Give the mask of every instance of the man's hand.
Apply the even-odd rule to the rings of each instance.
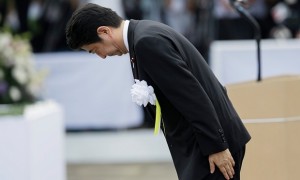
[[[214,173],[215,169],[215,164],[223,174],[226,179],[229,180],[231,177],[232,179],[235,172],[234,173],[234,168],[233,168],[235,164],[233,157],[232,157],[230,152],[227,148],[226,150],[213,154],[209,155],[209,158],[208,158],[210,166],[210,172],[213,173]]]

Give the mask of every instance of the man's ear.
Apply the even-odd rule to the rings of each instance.
[[[106,26],[101,26],[97,28],[97,33],[100,38],[104,38],[108,36],[110,36],[110,29]]]

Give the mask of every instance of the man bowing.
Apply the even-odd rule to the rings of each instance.
[[[162,122],[162,127],[178,176],[179,180],[209,180],[240,179],[240,172],[245,152],[245,144],[250,140],[250,136],[227,96],[226,90],[219,82],[203,58],[194,46],[185,38],[166,25],[157,22],[146,20],[124,20],[112,10],[98,5],[89,3],[78,9],[74,12],[67,25],[66,32],[67,43],[71,49],[81,49],[104,58],[108,56],[121,55],[129,53],[136,82],[143,82],[155,95],[157,108],[161,108]],[[155,115],[155,105],[145,104],[147,110],[154,119]]]

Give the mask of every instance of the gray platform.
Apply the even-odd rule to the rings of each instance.
[[[67,133],[66,138],[66,157],[68,165],[67,166],[67,180],[154,180],[176,180],[177,178],[168,148],[162,133],[154,137],[152,129],[143,129],[141,130],[133,130],[110,132],[101,132]]]

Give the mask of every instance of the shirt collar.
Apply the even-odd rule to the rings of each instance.
[[[128,36],[129,21],[130,20],[125,20],[123,30],[123,39],[125,46],[127,50],[128,51],[129,51]]]

